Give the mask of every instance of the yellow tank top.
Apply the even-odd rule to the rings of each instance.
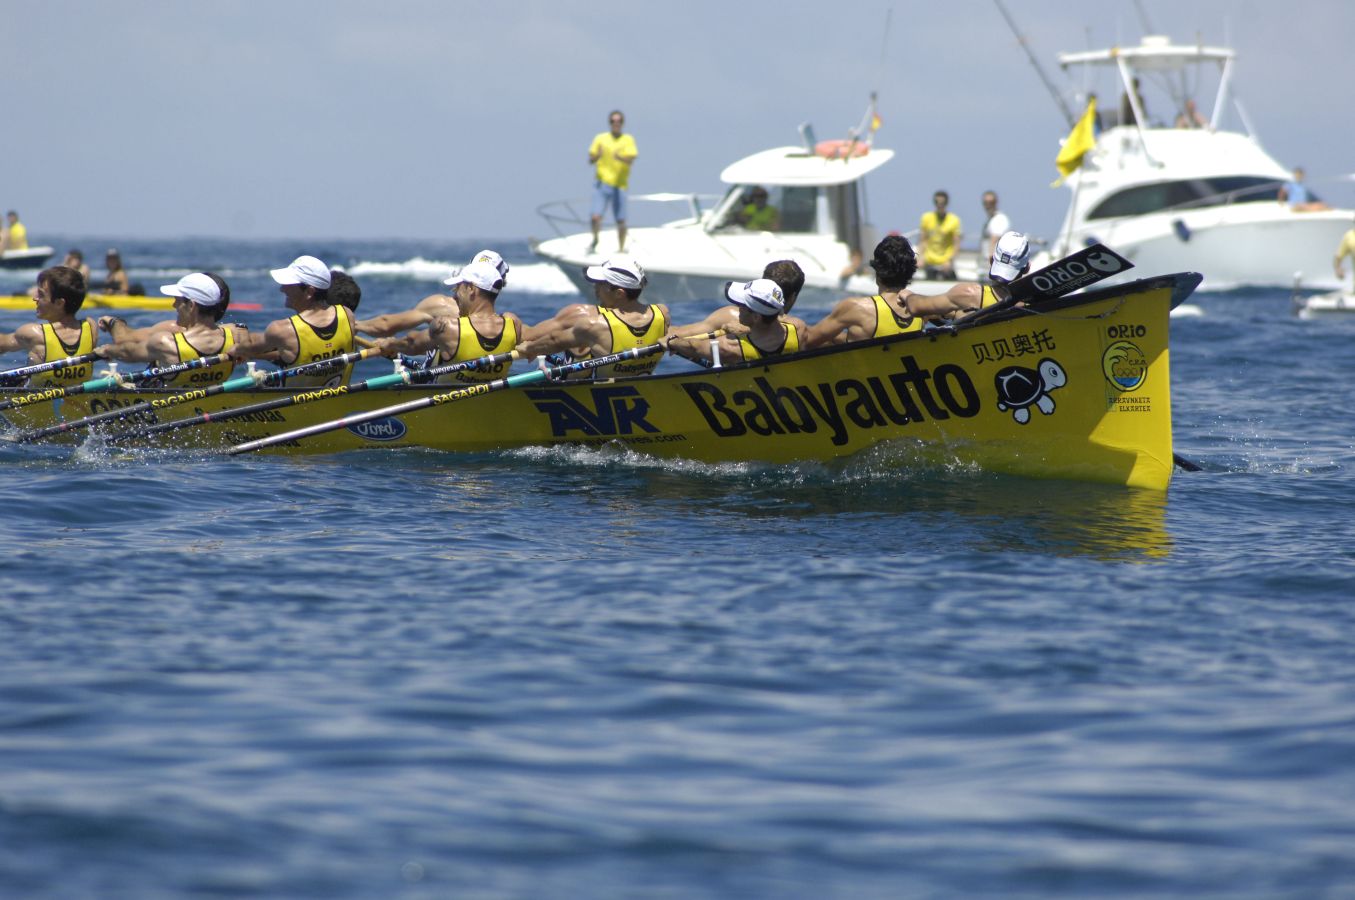
[[[80,336],[74,346],[68,346],[61,339],[51,323],[44,323],[42,327],[45,354],[43,361],[53,361],[86,354],[92,351],[96,343],[96,333],[91,320],[80,320]],[[51,370],[33,375],[28,382],[28,387],[36,388],[57,387],[67,387],[91,380],[93,373],[93,362],[86,362],[78,365]]]
[[[922,318],[913,315],[906,324],[900,321],[895,311],[884,299],[881,295],[876,295],[872,298],[875,304],[877,321],[872,337],[881,337],[922,330]]]
[[[982,290],[980,308],[985,308],[997,304],[999,299],[994,292],[991,286],[987,285],[983,285]]]
[[[490,343],[475,329],[469,317],[458,318],[458,336],[457,352],[449,358],[443,356],[441,349],[435,352],[429,367],[434,367],[477,359],[489,355],[497,355],[511,351],[516,347],[520,339],[515,321],[510,316],[503,316],[503,329],[497,341]],[[435,383],[448,384],[471,384],[489,382],[507,376],[512,362],[503,362],[477,369],[468,369],[446,374],[438,377]]]
[[[627,323],[613,310],[598,306],[600,313],[608,323],[611,331],[611,354],[653,344],[660,340],[668,330],[668,321],[659,306],[651,306],[652,314],[648,325],[638,330]],[[650,356],[604,366],[594,370],[594,378],[616,377],[626,375],[645,375],[653,373],[663,355],[657,353]]]
[[[335,306],[335,319],[330,327],[317,330],[298,315],[292,316],[290,320],[298,340],[299,351],[296,360],[283,366],[289,368],[353,352],[354,337],[349,310],[341,306]],[[335,386],[348,383],[351,375],[352,365],[348,364],[339,372],[322,373],[318,375],[288,377],[285,383],[289,387],[304,387]]]
[[[777,356],[796,352],[800,349],[797,329],[791,325],[783,323],[785,333],[781,347],[774,351],[764,351],[755,346],[747,335],[740,336],[738,340],[744,361],[751,361],[770,356]]]
[[[229,359],[210,366],[178,373],[163,380],[160,384],[165,387],[184,388],[211,385],[225,381],[234,369],[235,363]],[[213,353],[205,354],[191,344],[182,332],[174,335],[179,362],[188,362],[209,355],[215,355],[229,351],[236,344],[232,330],[229,326],[223,326],[224,338],[221,348]]]

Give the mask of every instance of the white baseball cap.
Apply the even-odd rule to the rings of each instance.
[[[331,281],[329,268],[320,260],[312,256],[299,256],[286,268],[271,270],[271,277],[281,285],[304,284],[319,289],[328,289]]]
[[[493,250],[485,249],[472,256],[471,263],[488,263],[494,266],[506,287],[506,281],[510,267],[500,254]],[[459,283],[463,280],[458,273],[442,281],[446,285],[454,285]]]
[[[1027,268],[1029,261],[1029,242],[1025,235],[1015,231],[1007,231],[999,239],[995,248],[989,274],[993,279],[1009,282],[1015,280]]]
[[[629,256],[616,256],[607,260],[600,266],[589,266],[584,269],[584,276],[589,282],[606,283],[619,287],[633,290],[643,289],[647,283],[647,276],[639,263]]]
[[[220,304],[223,298],[215,280],[203,273],[193,273],[183,277],[176,284],[160,286],[160,290],[163,295],[185,298],[201,306],[214,306]]]
[[[466,265],[453,277],[445,281],[446,284],[455,285],[463,282],[472,284],[482,290],[493,293],[499,293],[504,288],[504,280],[497,267],[490,262],[477,259]]]
[[[783,314],[785,307],[784,293],[781,288],[775,281],[763,278],[744,283],[726,282],[725,294],[729,301],[760,315],[773,316]]]

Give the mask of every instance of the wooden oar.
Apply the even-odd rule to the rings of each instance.
[[[205,412],[193,416],[111,434],[105,439],[109,443],[121,443],[198,425],[224,421],[243,416],[365,391],[390,387],[409,382],[423,383],[443,375],[487,365],[496,365],[518,359],[517,351],[503,353],[422,370],[408,370],[370,379],[354,384],[329,388],[322,388],[215,412]]]
[[[60,368],[81,365],[88,362],[98,361],[102,358],[96,353],[92,352],[82,355],[31,365],[0,372],[0,385],[7,385],[19,382],[34,374],[38,374]]]
[[[214,365],[227,359],[227,354],[221,353],[159,368],[152,367],[131,373],[110,375],[75,385],[54,387],[0,401],[0,411],[47,402],[92,391],[99,391],[127,384],[136,384],[162,377],[172,376],[183,372]]]
[[[106,421],[134,416],[146,411],[161,409],[202,399],[209,396],[261,386],[276,386],[288,377],[317,374],[377,355],[374,347],[291,368],[232,379],[211,387],[193,389],[176,394],[131,404],[82,418],[45,427],[21,432],[3,439],[13,443],[27,443],[85,428]]]
[[[656,343],[610,355],[508,376],[504,378],[361,413],[356,413],[339,419],[236,445],[227,451],[230,456],[260,450],[280,443],[294,441],[389,416],[398,416],[439,405],[519,386],[562,377],[622,361],[648,356],[665,351],[665,344]]]

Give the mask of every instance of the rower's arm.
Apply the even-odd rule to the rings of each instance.
[[[390,337],[402,331],[410,331],[433,321],[433,316],[416,308],[396,313],[389,313],[358,321],[355,326],[357,332],[377,337]]]
[[[266,359],[281,365],[283,360],[295,360],[300,351],[295,332],[289,319],[271,322],[262,333],[249,333],[237,336],[237,342],[230,352],[231,357],[238,360],[247,359]]]
[[[589,317],[585,306],[577,304],[561,310],[555,317],[527,328],[518,349],[524,359],[556,353],[568,349],[591,345],[593,337],[587,328]]]
[[[731,319],[729,311],[731,307],[725,307],[710,314],[703,320],[696,323],[670,328],[667,336],[683,338],[707,333],[718,329],[728,324]]]
[[[31,362],[45,362],[45,359],[32,359],[32,354],[37,350],[43,349],[45,345],[41,325],[37,323],[26,323],[10,335],[0,335],[0,353],[5,353],[17,351],[29,351]]]
[[[849,331],[855,327],[859,330],[863,324],[860,310],[862,298],[848,298],[839,302],[829,315],[809,329],[803,347],[807,349],[819,346],[845,342],[849,337]]]
[[[22,349],[21,345],[18,340],[17,333],[7,334],[0,334],[0,354],[4,354],[14,352]]]
[[[944,294],[934,295],[909,294],[906,299],[907,307],[913,315],[925,318],[946,317],[957,313],[978,309],[982,299],[982,285],[967,283],[954,286]]]

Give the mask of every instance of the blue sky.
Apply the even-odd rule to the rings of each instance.
[[[1058,228],[1067,195],[1048,187],[1065,122],[991,0],[923,4],[842,2],[829,5],[695,0],[678,4],[535,2],[186,2],[137,0],[108,4],[49,1],[7,6],[0,44],[9,78],[6,102],[9,131],[0,207],[20,209],[36,244],[45,232],[133,237],[177,236],[497,239],[550,234],[534,210],[546,200],[585,196],[591,183],[585,148],[614,106],[624,109],[640,150],[631,190],[716,192],[724,165],[759,149],[798,142],[797,125],[810,120],[820,139],[842,136],[860,119],[870,90],[877,90],[883,126],[876,141],[899,155],[869,182],[872,219],[882,229],[914,227],[933,190],[945,187],[971,236],[980,222],[979,193],[993,187],[1017,226],[1046,236]],[[1183,41],[1230,44],[1241,55],[1234,86],[1265,147],[1284,163],[1304,165],[1317,192],[1342,205],[1355,205],[1353,184],[1323,179],[1355,171],[1355,120],[1349,114],[1355,3],[1141,0],[1153,30]],[[1138,6],[1107,0],[1006,0],[1030,45],[1061,86],[1074,89],[1053,64],[1056,52],[1138,41],[1144,29]]]

